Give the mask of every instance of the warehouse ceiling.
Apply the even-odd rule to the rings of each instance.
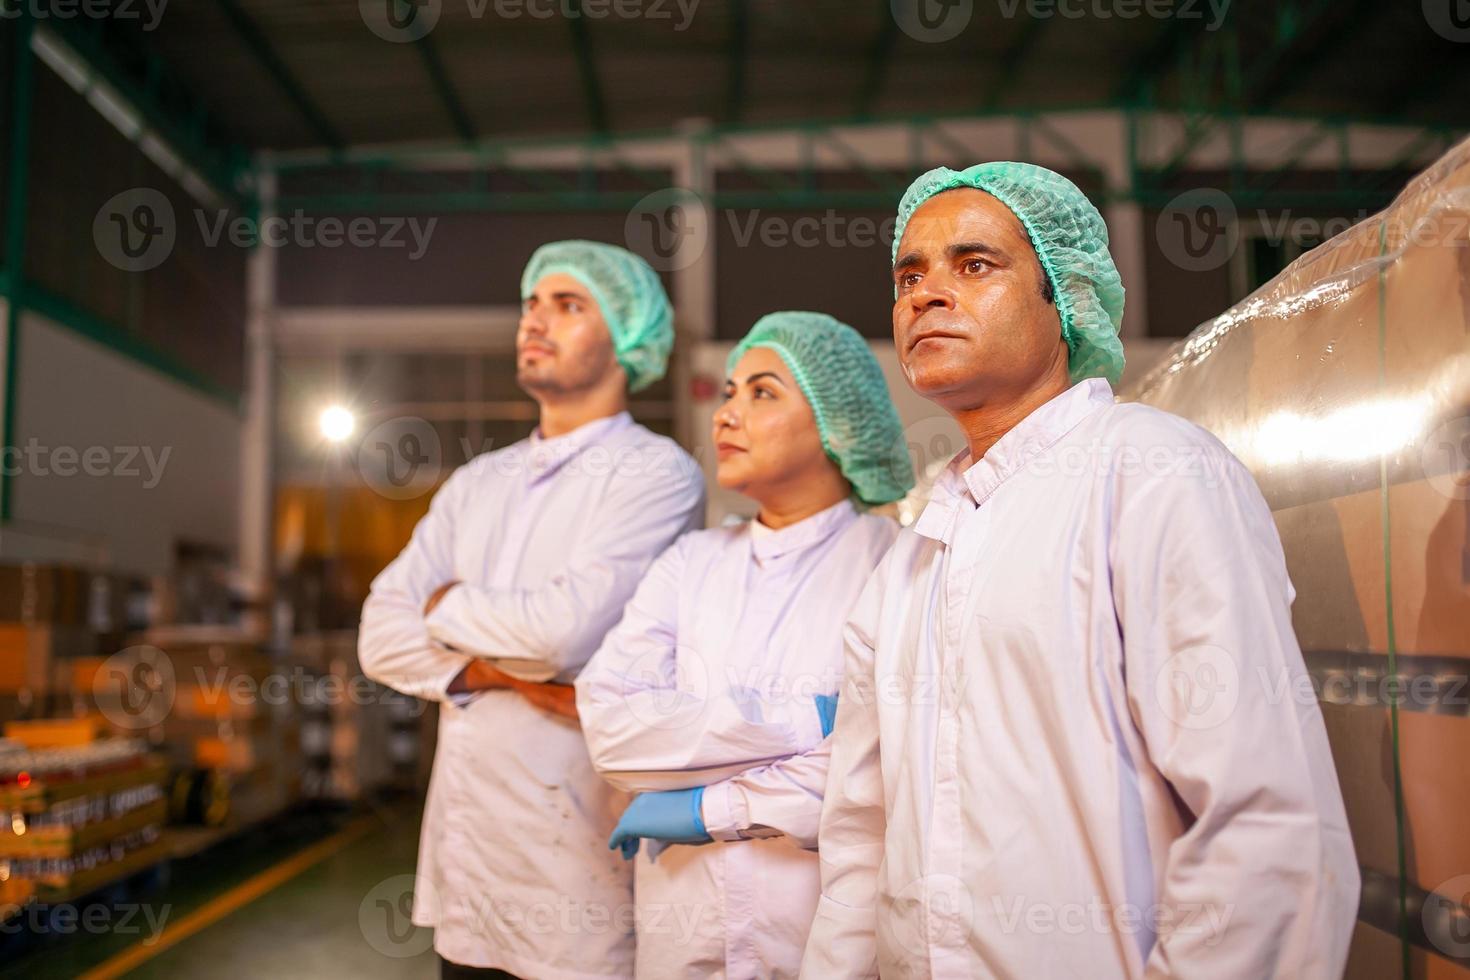
[[[1268,4],[1205,0],[952,0],[921,0],[929,14],[967,18],[955,38],[934,40],[956,22],[894,15],[884,0],[414,0],[279,0],[171,0],[149,30],[147,17],[54,27],[86,42],[215,144],[250,150],[479,141],[508,137],[597,134],[669,129],[690,116],[722,123],[755,124],[1136,103],[1209,111],[1284,112],[1463,126],[1470,122],[1470,48],[1454,39],[1454,22],[1431,23],[1432,4],[1346,0]],[[404,40],[430,23],[433,27],[418,40]]]

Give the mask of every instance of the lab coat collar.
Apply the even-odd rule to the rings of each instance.
[[[858,515],[857,508],[849,498],[781,529],[773,529],[761,524],[757,517],[748,522],[754,558],[760,563],[822,542],[855,520]]]
[[[626,410],[613,415],[588,422],[569,432],[550,438],[542,436],[538,427],[529,438],[526,446],[527,468],[531,483],[535,483],[556,472],[569,460],[597,441],[632,424],[632,417]]]
[[[971,462],[968,447],[956,455],[936,480],[927,506],[913,526],[916,533],[950,545],[962,502],[972,509],[981,505],[1011,476],[1034,459],[1048,450],[1085,418],[1114,401],[1112,389],[1106,379],[1094,378],[1079,382],[1033,411],[997,441],[978,462]]]

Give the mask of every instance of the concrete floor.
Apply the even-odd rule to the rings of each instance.
[[[430,931],[412,927],[407,915],[418,836],[418,807],[404,805],[361,814],[337,814],[296,817],[172,866],[167,884],[129,899],[146,907],[126,920],[114,912],[113,928],[94,930],[48,928],[45,946],[18,957],[0,956],[0,977],[55,978],[80,976],[129,952],[161,928],[166,941],[172,932],[219,911],[221,903],[248,901],[193,934],[141,962],[128,963],[128,977],[163,978],[224,976],[270,980],[298,978],[430,978],[439,975]],[[339,845],[344,834],[361,834],[327,856],[272,888],[268,886],[304,854]]]

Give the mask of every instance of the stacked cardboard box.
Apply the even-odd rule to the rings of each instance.
[[[280,812],[299,797],[301,773],[298,684],[282,661],[263,652],[253,637],[216,629],[198,630],[175,628],[152,631],[136,639],[159,650],[173,683],[170,707],[146,732],[148,739],[174,763],[173,810],[176,819],[213,825],[252,823]]]
[[[69,694],[74,659],[111,653],[121,648],[129,595],[141,586],[138,580],[122,575],[70,566],[27,563],[0,566],[0,720],[46,714],[55,699]]]
[[[296,684],[280,662],[262,651],[256,637],[226,628],[173,626],[130,635],[124,650],[106,658],[80,658],[72,662],[70,710],[81,716],[101,712],[117,734],[143,738],[171,767],[170,788],[171,814],[175,822],[240,825],[275,815],[300,797],[300,759]]]
[[[310,673],[302,708],[302,746],[305,755],[308,793],[319,798],[353,800],[388,789],[417,789],[423,786],[426,759],[432,755],[432,742],[425,746],[424,737],[432,738],[436,722],[429,705],[372,682],[363,675],[357,659],[355,630],[298,635],[293,643],[292,659]]]

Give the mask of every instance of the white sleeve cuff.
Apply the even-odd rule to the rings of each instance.
[[[450,694],[446,694],[445,698],[445,702],[450,704],[459,709],[464,709],[471,703],[479,698],[484,692],[480,691],[471,691]]]
[[[702,797],[701,816],[707,832],[715,841],[733,841],[743,839],[740,832],[748,822],[743,797],[728,781],[721,781],[706,787]]]
[[[425,624],[431,637],[441,643],[452,646],[453,625],[456,623],[455,608],[457,604],[456,599],[462,591],[462,583],[455,583],[440,599],[425,617]]]
[[[432,644],[432,658],[438,665],[432,672],[405,679],[392,686],[401,693],[420,700],[450,703],[466,695],[448,693],[448,687],[470,662],[471,658],[451,652],[436,644]],[[448,664],[442,663],[447,658]]]
[[[470,657],[458,654],[454,654],[462,661],[456,669],[435,681],[435,689],[438,693],[438,698],[443,702],[462,709],[479,697],[484,692],[478,691],[470,691],[451,693],[447,690],[451,683],[465,671],[472,661]]]

